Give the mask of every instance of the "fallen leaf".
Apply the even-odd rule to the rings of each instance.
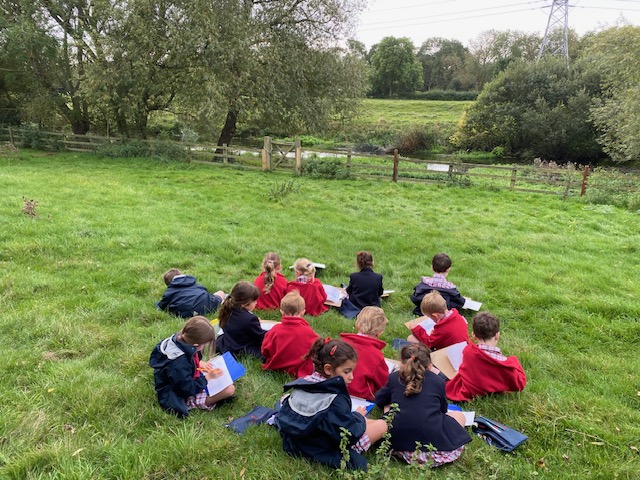
[[[55,391],[55,388],[50,388],[46,391],[49,393],[51,393]]]
[[[569,461],[569,456],[567,454],[563,454],[562,457],[564,461]]]
[[[81,448],[75,451],[72,455],[72,457],[74,457],[79,454],[79,453],[85,449],[84,447],[82,448]]]
[[[545,461],[544,457],[543,457],[536,462],[536,466],[539,468],[545,468]]]
[[[638,448],[638,447],[632,445],[628,447],[631,449],[631,450],[637,452],[635,453],[640,453],[639,449]]]
[[[240,476],[243,480],[244,479],[245,471],[245,467],[243,467],[240,472]]]
[[[75,428],[72,426],[74,425],[66,424],[64,426],[63,424],[63,429],[70,432],[71,434],[75,434],[76,432]]]
[[[597,441],[599,442],[591,442],[592,445],[599,445],[597,446],[605,445],[605,442]]]

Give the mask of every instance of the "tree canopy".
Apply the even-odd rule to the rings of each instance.
[[[371,48],[373,52],[370,57],[371,75],[371,90],[374,95],[392,97],[413,94],[421,83],[422,69],[414,51],[414,45],[409,38],[384,37],[377,45]]]

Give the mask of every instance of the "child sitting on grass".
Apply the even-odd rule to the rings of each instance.
[[[224,291],[218,291],[212,294],[202,285],[196,283],[195,277],[182,274],[179,269],[172,268],[163,275],[164,282],[168,286],[160,301],[156,303],[157,308],[167,311],[172,314],[184,318],[189,318],[195,315],[207,315],[215,312],[225,297]]]
[[[382,352],[387,343],[379,339],[385,329],[388,322],[383,310],[379,307],[367,306],[361,310],[356,319],[355,326],[358,333],[340,333],[341,338],[356,350],[359,360],[354,372],[354,379],[348,386],[348,390],[351,395],[373,401],[376,392],[387,382],[389,371]]]
[[[262,264],[263,272],[254,280],[254,284],[260,289],[260,294],[256,308],[270,310],[280,308],[280,303],[285,294],[288,284],[287,279],[280,273],[281,269],[281,260],[279,255],[273,252],[269,252],[265,257]]]
[[[359,271],[350,274],[349,285],[345,288],[349,299],[343,299],[342,304],[339,308],[340,313],[348,318],[355,318],[364,307],[371,306],[380,307],[380,297],[384,293],[383,284],[383,275],[373,272],[374,262],[371,253],[367,251],[362,251],[357,253],[356,262]]]
[[[452,262],[449,256],[444,253],[437,253],[432,260],[432,269],[434,273],[432,277],[426,276],[422,277],[421,281],[414,289],[414,293],[409,297],[416,306],[412,312],[416,315],[420,315],[420,305],[423,297],[428,293],[434,290],[438,291],[442,295],[446,302],[448,309],[456,308],[461,309],[465,303],[465,300],[460,293],[455,285],[447,280],[447,276],[450,270]]]
[[[181,331],[157,344],[150,356],[149,364],[154,370],[154,382],[159,404],[166,411],[174,414],[181,418],[188,416],[190,409],[199,408],[206,410],[212,410],[218,402],[232,397],[235,392],[235,386],[231,385],[211,397],[206,389],[208,380],[222,376],[221,371],[201,362],[203,350],[210,350],[215,340],[215,331],[209,320],[201,316],[196,316],[186,321]]]
[[[436,323],[430,333],[417,323],[421,320],[416,319],[416,325],[411,330],[412,334],[407,337],[408,341],[414,343],[421,342],[431,349],[440,349],[461,342],[466,342],[469,340],[468,329],[468,324],[465,318],[458,313],[457,309],[448,310],[444,299],[439,292],[433,291],[423,297],[420,308],[423,316],[432,320]]]
[[[313,363],[311,359],[306,357],[311,347],[319,337],[303,317],[305,310],[305,301],[296,290],[285,295],[280,304],[280,309],[282,316],[282,322],[273,326],[265,335],[262,345],[262,354],[265,360],[262,366],[262,370],[279,370],[284,371],[297,378],[313,373]]]
[[[306,307],[306,313],[313,316],[316,316],[328,311],[329,307],[325,303],[327,296],[323,285],[315,276],[316,270],[314,265],[306,258],[298,258],[294,264],[296,279],[288,284],[286,293],[297,290],[304,299]]]
[[[500,322],[491,312],[480,312],[474,316],[472,323],[473,327],[473,336],[477,344],[470,342],[463,351],[462,362],[457,373],[446,385],[446,396],[453,401],[468,401],[475,397],[493,393],[516,391],[522,391],[526,384],[526,375],[518,359],[514,356],[506,357],[497,346],[500,335]]]
[[[353,373],[357,363],[357,354],[351,346],[340,340],[326,341],[318,338],[308,355],[313,361],[315,370],[313,374],[284,385],[285,390],[292,389],[292,393],[286,397],[275,419],[283,441],[283,448],[289,455],[305,457],[336,469],[340,467],[342,456],[340,448],[342,429],[346,429],[350,456],[346,468],[366,470],[368,464],[362,453],[367,450],[387,432],[386,421],[366,419],[366,407],[359,407],[353,412],[351,399],[346,387],[353,379]]]
[[[445,394],[445,382],[430,370],[431,362],[429,349],[424,344],[411,344],[403,347],[400,355],[401,365],[398,371],[391,373],[387,384],[376,394],[375,404],[385,409],[394,402],[400,410],[395,414],[391,426],[391,447],[393,454],[409,463],[430,464],[434,467],[455,461],[461,454],[465,444],[472,440],[464,428],[465,420],[464,415],[458,411],[449,412]],[[417,452],[416,443],[420,444]]]
[[[225,332],[219,336],[216,342],[216,349],[222,353],[229,352],[236,356],[242,354],[248,354],[262,359],[261,350],[262,341],[266,332],[262,329],[259,318],[252,313],[256,306],[260,291],[253,283],[243,281],[237,283],[223,303],[219,313],[219,325]]]

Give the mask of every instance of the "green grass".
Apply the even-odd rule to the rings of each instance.
[[[324,468],[283,454],[276,430],[260,425],[241,437],[225,429],[222,424],[249,411],[254,404],[271,406],[280,395],[285,375],[262,372],[256,360],[244,360],[249,373],[237,382],[238,401],[213,412],[196,412],[183,422],[167,415],[157,406],[148,356],[156,342],[178,330],[183,322],[153,308],[163,291],[162,273],[171,266],[184,269],[212,288],[228,291],[237,281],[255,278],[265,251],[276,250],[287,265],[300,255],[328,264],[320,279],[333,285],[347,280],[358,250],[371,249],[386,287],[397,290],[383,305],[390,320],[384,341],[409,334],[402,323],[411,318],[410,292],[421,276],[428,273],[432,254],[444,250],[454,259],[450,277],[466,295],[480,301],[502,320],[501,346],[507,355],[518,354],[529,379],[524,392],[478,399],[466,407],[526,432],[530,439],[513,454],[504,455],[475,438],[455,465],[423,474],[435,479],[596,478],[637,479],[640,442],[639,322],[640,314],[640,216],[614,207],[585,205],[577,199],[476,188],[463,189],[387,182],[296,179],[297,192],[278,204],[266,200],[275,183],[290,180],[288,174],[266,174],[229,168],[138,159],[101,159],[88,155],[22,152],[18,158],[0,159],[0,269],[0,339],[2,346],[0,404],[0,478],[30,479],[143,478],[287,478],[321,479],[339,476]],[[332,312],[308,320],[320,334],[334,336],[353,329],[353,323]],[[393,461],[387,478],[416,478],[415,472]],[[22,215],[23,197],[37,200],[35,219]]]
[[[377,125],[391,125],[399,129],[436,123],[441,124],[457,124],[464,110],[474,103],[473,101],[449,101],[378,99],[364,99],[361,114],[357,119],[358,123],[372,126]]]

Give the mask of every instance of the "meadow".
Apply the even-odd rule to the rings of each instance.
[[[443,250],[454,259],[450,277],[465,295],[479,301],[502,320],[501,346],[505,354],[519,356],[529,379],[523,392],[476,399],[464,407],[525,432],[530,439],[512,454],[504,454],[475,437],[456,464],[419,473],[391,459],[387,479],[637,478],[640,442],[640,361],[637,354],[640,335],[640,216],[616,207],[587,205],[578,199],[496,190],[360,180],[294,179],[295,187],[287,197],[274,195],[274,184],[291,180],[291,175],[146,159],[103,159],[90,154],[23,152],[13,158],[0,158],[0,267],[0,341],[2,345],[0,403],[0,478],[17,479],[210,479],[346,478],[341,473],[283,454],[277,430],[261,424],[240,437],[222,426],[257,405],[272,406],[281,395],[286,375],[261,371],[258,360],[242,359],[249,373],[237,382],[238,400],[212,412],[197,411],[184,421],[166,414],[157,406],[148,356],[156,343],[180,329],[183,321],[154,308],[164,289],[161,274],[172,266],[194,275],[212,290],[229,290],[239,280],[253,280],[267,251],[277,251],[287,266],[301,255],[328,265],[318,278],[332,285],[347,281],[358,250],[370,249],[387,288],[396,290],[382,305],[390,321],[384,335],[386,356],[393,357],[391,339],[409,334],[403,323],[412,318],[409,294],[422,275],[429,274],[431,256]],[[332,311],[307,320],[319,334],[334,337],[353,328],[353,323]],[[22,211],[31,199],[33,217]],[[262,318],[279,319],[273,311]],[[369,453],[372,464],[381,461]]]
[[[471,101],[451,101],[417,100],[381,99],[368,98],[363,100],[360,114],[355,123],[371,126],[389,124],[400,129],[411,127],[436,123],[456,125],[465,109],[475,102]]]

